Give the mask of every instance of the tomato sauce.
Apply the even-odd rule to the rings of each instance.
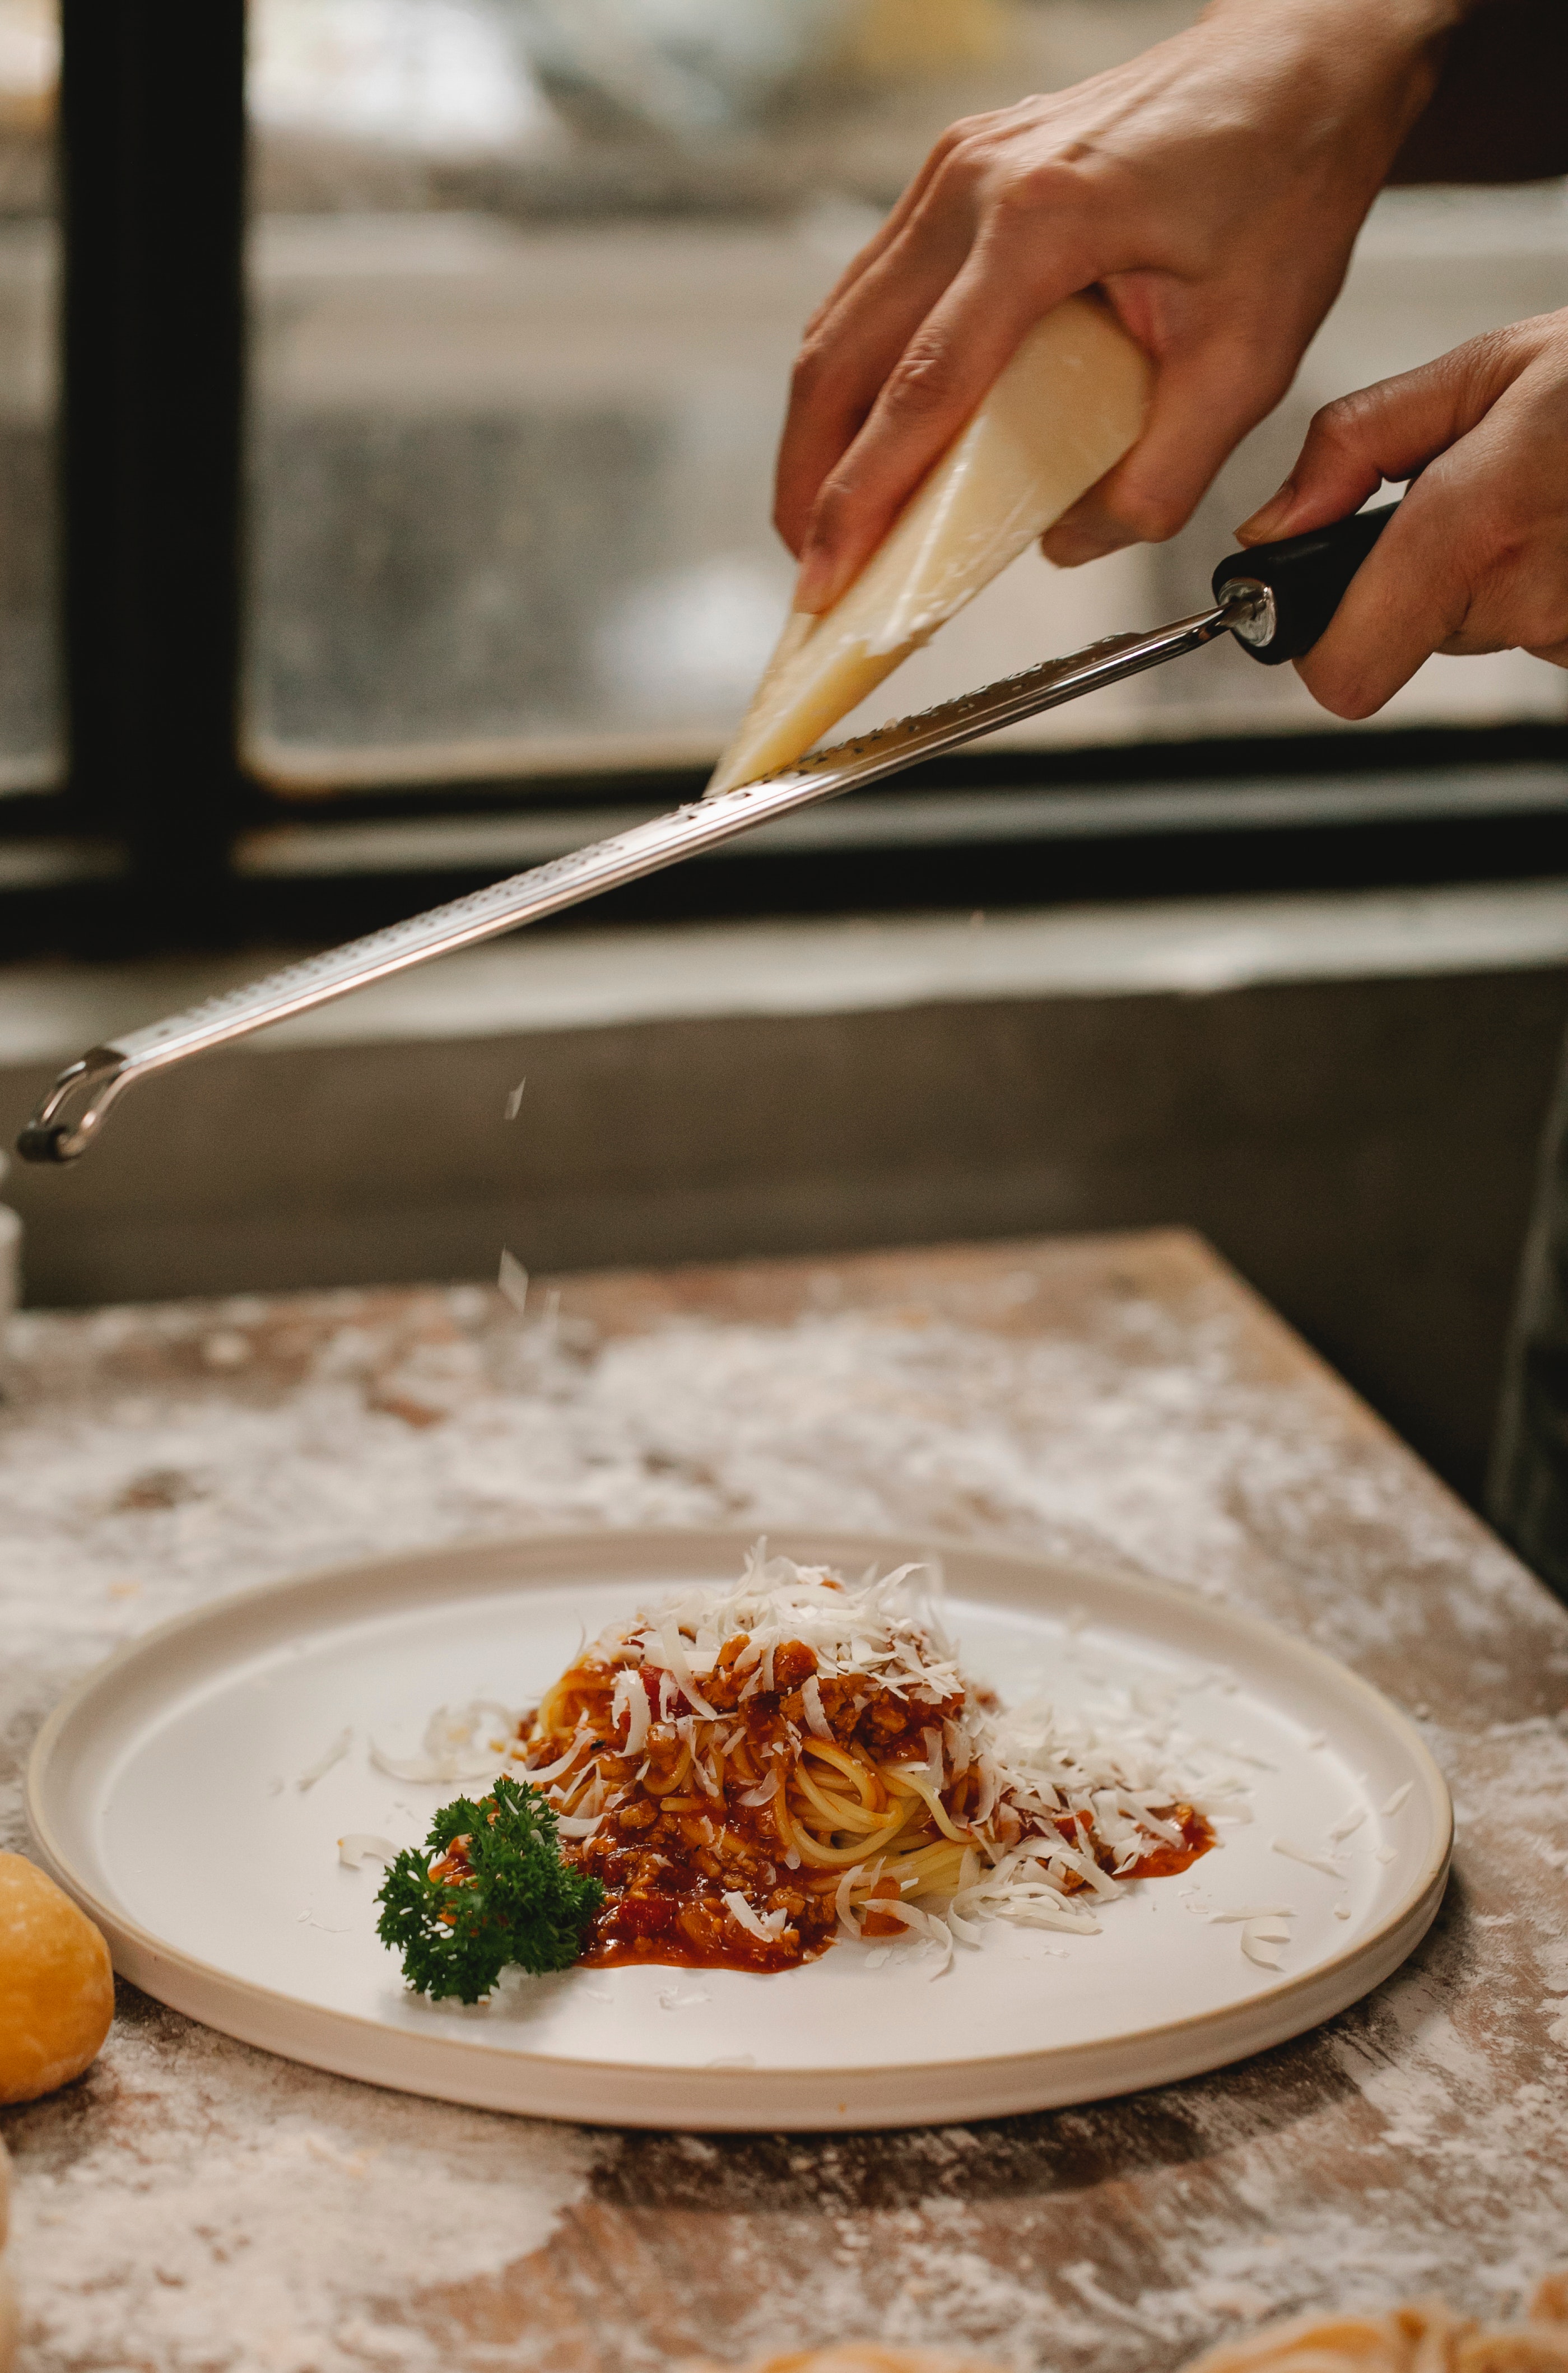
[[[873,1777],[876,1768],[926,1760],[929,1733],[963,1710],[962,1691],[935,1703],[907,1700],[863,1675],[818,1679],[810,1713],[801,1691],[817,1675],[814,1651],[795,1640],[774,1651],[771,1689],[742,1697],[748,1677],[734,1666],[747,1643],[743,1637],[726,1642],[702,1687],[707,1702],[722,1717],[727,1748],[706,1766],[720,1781],[719,1795],[707,1786],[674,1725],[692,1711],[688,1700],[647,1666],[638,1673],[649,1699],[650,1728],[644,1754],[627,1754],[626,1720],[612,1723],[606,1703],[621,1665],[590,1657],[567,1677],[549,1736],[523,1729],[526,1764],[544,1767],[558,1759],[562,1726],[584,1713],[603,1728],[580,1771],[596,1772],[602,1818],[591,1838],[563,1842],[563,1856],[603,1884],[606,1895],[585,1936],[579,1961],[599,1968],[647,1963],[769,1973],[799,1966],[826,1950],[838,1926],[835,1896],[843,1870],[800,1866],[774,1812],[778,1797],[752,1806],[743,1800],[791,1769],[814,1716],[825,1721],[833,1744],[863,1769],[872,1804],[895,1802]],[[1188,1806],[1162,1812],[1182,1829],[1182,1845],[1158,1840],[1121,1877],[1157,1877],[1183,1871],[1215,1842],[1208,1822]],[[980,1784],[973,1775],[949,1784],[942,1801],[960,1827]],[[869,1936],[903,1935],[904,1923],[868,1909],[863,1932]],[[775,1934],[757,1935],[723,1900],[735,1892]],[[1061,1835],[1079,1844],[1092,1817],[1086,1813],[1058,1818]],[[896,1880],[883,1879],[877,1893],[896,1896]],[[832,1791],[857,1784],[841,1774],[831,1781]],[[821,1759],[812,1759],[813,1776],[827,1780]],[[1067,1892],[1087,1883],[1070,1876]]]

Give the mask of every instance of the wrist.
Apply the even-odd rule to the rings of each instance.
[[[1226,22],[1260,38],[1294,38],[1323,53],[1331,52],[1350,75],[1374,62],[1418,61],[1427,50],[1487,5],[1489,0],[1383,0],[1369,9],[1365,0],[1208,0],[1199,18],[1204,23]]]
[[[1301,118],[1316,117],[1331,140],[1335,124],[1352,134],[1350,146],[1356,162],[1367,165],[1374,189],[1435,93],[1451,36],[1489,0],[1382,0],[1369,8],[1366,0],[1208,0],[1197,25],[1237,50],[1239,63],[1250,53],[1269,83],[1290,82]]]

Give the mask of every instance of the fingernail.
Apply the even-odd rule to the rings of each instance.
[[[1235,532],[1239,542],[1253,543],[1268,540],[1286,521],[1296,501],[1296,489],[1293,479],[1287,478],[1270,499],[1239,526]]]

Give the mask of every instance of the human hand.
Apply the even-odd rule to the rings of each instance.
[[[1141,442],[1047,535],[1047,555],[1063,566],[1177,531],[1235,443],[1277,403],[1339,287],[1359,225],[1434,82],[1441,38],[1467,0],[1216,0],[1199,23],[1129,64],[1071,89],[958,123],[946,133],[878,235],[853,262],[807,327],[779,455],[775,524],[802,562],[796,606],[821,612],[851,582],[927,470],[956,434],[1033,322],[1068,296],[1096,283],[1156,366],[1152,408]]]
[[[1351,583],[1330,625],[1296,668],[1316,699],[1338,717],[1361,719],[1379,710],[1433,653],[1473,654],[1516,648],[1568,668],[1568,313],[1567,310],[1487,333],[1423,367],[1340,399],[1316,415],[1290,480],[1237,533],[1244,544],[1306,532],[1354,512],[1381,484],[1421,474]]]

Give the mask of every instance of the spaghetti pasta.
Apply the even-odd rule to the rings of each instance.
[[[912,1931],[947,1948],[989,1916],[1082,1932],[1097,1927],[1090,1905],[1129,1879],[1181,1871],[1215,1841],[1208,1818],[1144,1742],[1068,1731],[1045,1712],[1003,1718],[989,1693],[965,1680],[917,1567],[855,1583],[756,1550],[735,1585],[691,1592],[605,1634],[581,1654],[519,1726],[511,1767],[539,1787],[558,1816],[567,1858],[603,1881],[606,1900],[586,1935],[582,1958],[596,1965],[640,1960],[771,1971],[800,1965],[839,1936],[893,1939]]]

